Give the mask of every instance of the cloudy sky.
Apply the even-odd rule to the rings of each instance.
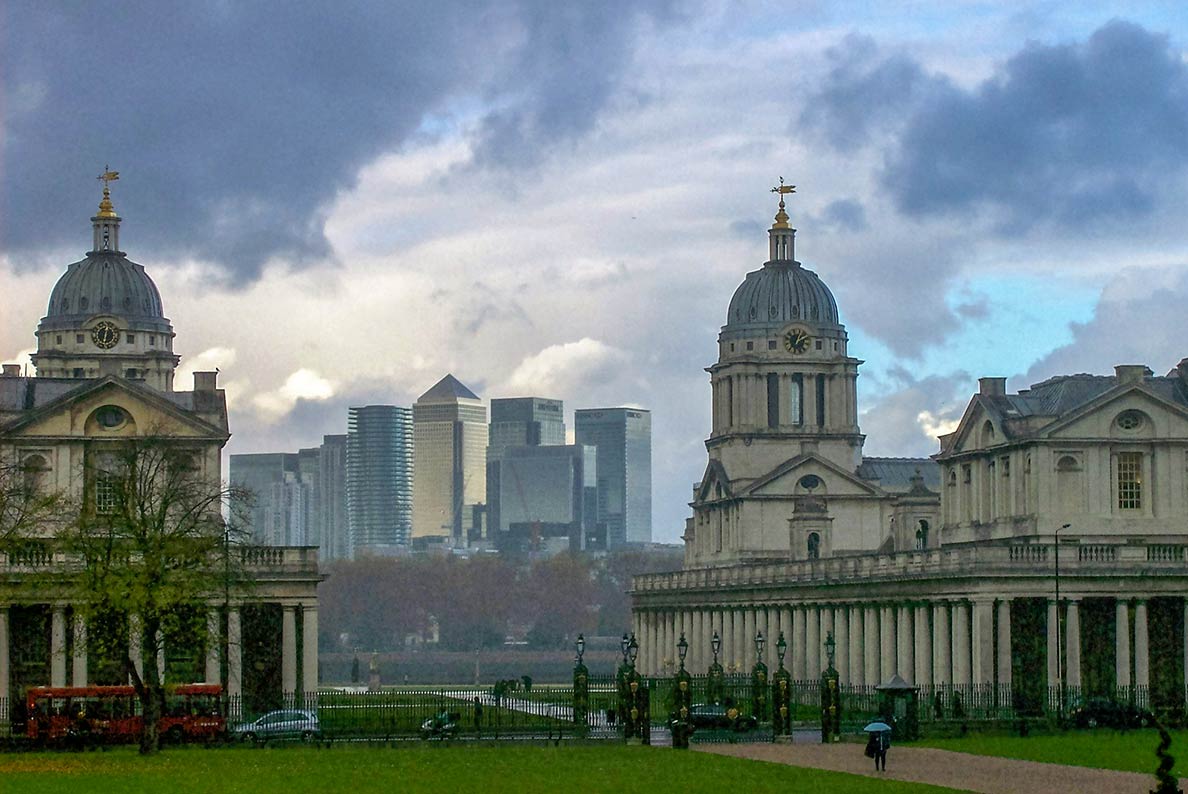
[[[160,286],[186,372],[218,366],[233,409],[231,452],[293,450],[345,429],[346,407],[371,402],[409,403],[449,371],[485,398],[533,394],[564,399],[568,408],[631,404],[654,410],[655,537],[678,539],[709,426],[708,366],[732,290],[763,261],[774,204],[768,190],[781,175],[799,188],[788,207],[798,234],[797,257],[833,288],[862,368],[860,395],[868,455],[930,455],[983,375],[1009,376],[1012,391],[1057,373],[1109,372],[1115,363],[1144,363],[1163,373],[1188,353],[1188,17],[1179,1],[1111,5],[1093,2],[608,2],[302,3],[176,2],[48,3],[11,0],[0,11],[0,131],[4,143],[0,189],[0,359],[24,361],[55,278],[87,249],[104,163],[122,172],[113,196],[124,221],[121,244]]]

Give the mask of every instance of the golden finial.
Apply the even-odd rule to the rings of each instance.
[[[788,221],[789,217],[785,210],[784,196],[790,194],[795,193],[795,185],[784,185],[784,179],[781,175],[779,179],[779,185],[775,187],[771,188],[771,192],[776,193],[780,195],[778,211],[775,217],[775,222],[772,228],[790,228]]]
[[[104,182],[103,197],[99,205],[99,210],[98,217],[113,218],[117,216],[110,198],[110,190],[109,186],[110,182],[115,181],[119,179],[119,172],[110,170],[109,166],[105,165],[105,170],[97,179]]]

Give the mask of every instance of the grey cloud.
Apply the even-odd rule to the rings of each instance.
[[[42,3],[16,1],[7,7],[1,69],[9,102],[4,119],[3,245],[16,262],[32,267],[46,249],[88,245],[87,217],[94,211],[99,191],[85,182],[107,162],[125,177],[115,190],[116,207],[126,219],[123,243],[143,261],[166,255],[201,259],[223,267],[230,282],[250,282],[270,259],[279,257],[299,267],[330,256],[321,216],[337,192],[351,187],[360,166],[426,131],[427,118],[454,120],[476,101],[500,110],[480,120],[483,131],[475,159],[480,165],[525,166],[591,129],[629,64],[635,32],[649,14],[668,11],[668,3],[572,5],[476,0],[462,3],[219,3],[129,3],[62,10]]]
[[[969,214],[989,209],[1000,233],[1016,233],[1041,223],[1075,229],[1090,221],[1126,220],[1151,214],[1168,182],[1188,170],[1188,68],[1167,38],[1127,22],[1113,20],[1081,43],[1055,45],[1029,44],[971,91],[940,76],[924,76],[919,66],[898,53],[884,57],[869,40],[848,39],[830,57],[837,62],[800,124],[845,153],[866,142],[887,146],[881,180],[900,212],[917,217]]]
[[[862,231],[867,228],[867,223],[865,209],[862,203],[855,199],[840,199],[832,202],[823,209],[821,219],[824,225],[845,231],[853,232]]]
[[[932,421],[952,421],[959,418],[971,394],[972,377],[967,373],[961,372],[917,378],[905,369],[895,367],[890,373],[894,387],[862,414],[862,427],[867,436],[866,454],[887,456],[925,456],[935,453],[939,447],[937,438],[928,434],[919,416],[925,411]]]
[[[990,306],[988,301],[983,297],[959,304],[955,309],[958,315],[966,319],[984,319],[990,316]]]
[[[752,219],[741,219],[731,222],[729,227],[730,233],[734,236],[749,240],[762,239],[765,234],[766,227],[761,223]]]
[[[1188,321],[1183,308],[1188,304],[1188,275],[1179,274],[1169,281],[1166,273],[1147,269],[1130,269],[1120,272],[1097,304],[1093,317],[1085,323],[1070,323],[1073,340],[1049,353],[1031,366],[1018,383],[1011,382],[1011,390],[1022,388],[1055,375],[1081,373],[1112,374],[1114,364],[1147,364],[1158,374],[1164,374],[1180,360],[1188,356]]]

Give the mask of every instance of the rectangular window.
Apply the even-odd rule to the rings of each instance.
[[[789,410],[789,414],[791,422],[796,425],[803,425],[803,403],[802,399],[803,383],[803,374],[797,373],[792,375],[790,393]]]
[[[748,341],[746,344],[746,349],[749,351],[753,351],[754,347],[754,345],[753,341]]]
[[[73,378],[81,378],[85,377],[83,368],[73,368]]]
[[[819,373],[816,380],[816,419],[818,427],[824,427],[826,422],[826,411],[825,398],[826,394],[825,381],[825,375]]]
[[[60,345],[63,343],[63,339],[62,335],[58,334],[60,335],[56,335],[56,344]]]
[[[768,340],[767,350],[775,350],[776,348],[776,341],[774,340]]]
[[[95,511],[100,514],[111,514],[116,510],[117,502],[116,485],[114,477],[105,473],[101,473],[96,477],[95,486]]]
[[[156,345],[155,338],[156,340],[155,335],[149,335],[148,340],[150,346],[154,346]]]
[[[1119,509],[1128,510],[1142,510],[1142,453],[1136,452],[1120,452],[1117,458],[1117,485],[1118,505]]]
[[[126,334],[126,342],[129,344],[135,344],[135,334]]]
[[[780,424],[779,419],[779,388],[778,375],[775,373],[767,373],[767,423],[769,427],[776,427]]]
[[[83,344],[85,338],[83,334],[76,334],[76,343],[79,344]]]

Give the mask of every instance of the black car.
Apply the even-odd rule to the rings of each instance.
[[[689,721],[695,728],[703,728],[729,729],[741,732],[755,729],[759,723],[755,717],[743,714],[734,706],[729,706],[718,704],[694,704],[690,710]]]
[[[1092,698],[1074,708],[1071,715],[1074,725],[1078,728],[1088,728],[1105,727],[1117,729],[1149,727],[1154,724],[1154,717],[1151,712],[1128,703],[1123,703],[1106,698]]]

